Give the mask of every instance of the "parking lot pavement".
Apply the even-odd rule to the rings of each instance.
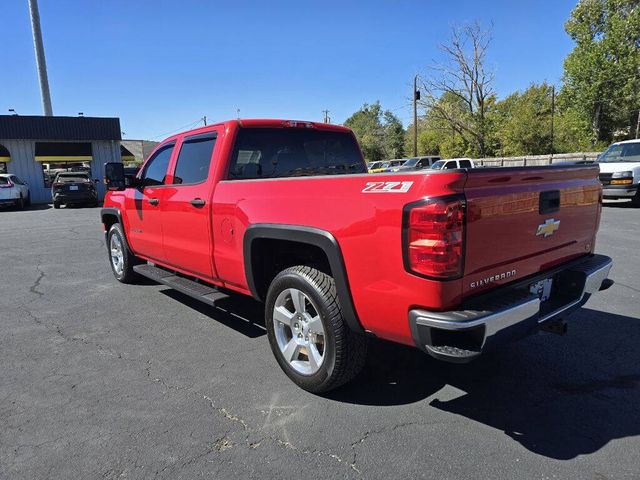
[[[260,305],[241,297],[233,297],[214,310],[160,285],[124,286],[113,279],[108,263],[97,209],[38,209],[22,212],[0,211],[0,478],[261,478],[574,478],[578,479],[633,478],[640,477],[640,295],[638,241],[640,211],[615,202],[604,208],[597,250],[615,258],[612,276],[617,283],[574,315],[565,338],[541,333],[463,367],[438,363],[413,349],[374,341],[366,369],[354,383],[325,397],[299,390],[276,366],[265,335]]]

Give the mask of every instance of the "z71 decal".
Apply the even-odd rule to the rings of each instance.
[[[398,181],[394,182],[367,182],[366,186],[362,191],[362,193],[407,193],[413,184],[412,181]]]

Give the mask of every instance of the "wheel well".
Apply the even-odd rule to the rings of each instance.
[[[104,214],[102,217],[102,223],[103,223],[105,227],[105,231],[108,233],[111,227],[116,223],[118,223],[118,219],[116,215],[110,214]]]
[[[287,268],[298,265],[303,265],[315,268],[327,274],[332,275],[331,269],[327,255],[320,247],[307,243],[280,239],[256,238],[251,244],[251,265],[255,288],[259,298],[264,300],[270,284],[277,274]]]

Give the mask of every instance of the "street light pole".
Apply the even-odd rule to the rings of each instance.
[[[635,137],[637,139],[639,138],[640,128],[640,110],[639,108],[638,112],[636,128]]]
[[[417,101],[420,97],[419,92],[417,89],[417,80],[418,76],[417,73],[414,77],[413,88],[413,128],[414,132],[413,145],[413,156],[416,157],[417,155],[417,138],[418,134],[417,121]]]
[[[29,0],[29,6],[36,61],[44,113],[45,116],[53,116],[46,63],[41,30],[39,12],[37,0]]]

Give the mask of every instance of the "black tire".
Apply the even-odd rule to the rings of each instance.
[[[271,348],[282,370],[301,388],[314,393],[328,392],[352,380],[361,370],[365,364],[368,340],[362,335],[356,334],[349,328],[344,319],[337,295],[334,278],[314,268],[303,266],[295,266],[280,272],[274,279],[269,288],[266,301],[265,322]],[[309,375],[301,374],[292,367],[281,351],[276,336],[273,315],[276,300],[281,293],[291,287],[303,292],[316,306],[325,332],[324,347],[324,358],[317,372]]]
[[[15,205],[17,209],[22,210],[23,210],[25,206],[25,201],[21,194],[18,200],[17,200]]]
[[[134,266],[142,262],[130,252],[126,239],[121,226],[119,223],[116,223],[111,226],[107,235],[107,247],[109,263],[116,279],[122,283],[128,284],[136,282],[139,278],[138,274],[133,269]],[[122,270],[120,273],[115,267],[111,252],[112,237],[116,236],[120,243],[122,252]]]
[[[631,201],[632,206],[636,208],[640,208],[640,187]]]
[[[53,202],[53,208],[55,209],[59,209],[61,205],[59,202]]]
[[[26,206],[31,206],[31,201],[30,192],[27,196],[25,203]]]

